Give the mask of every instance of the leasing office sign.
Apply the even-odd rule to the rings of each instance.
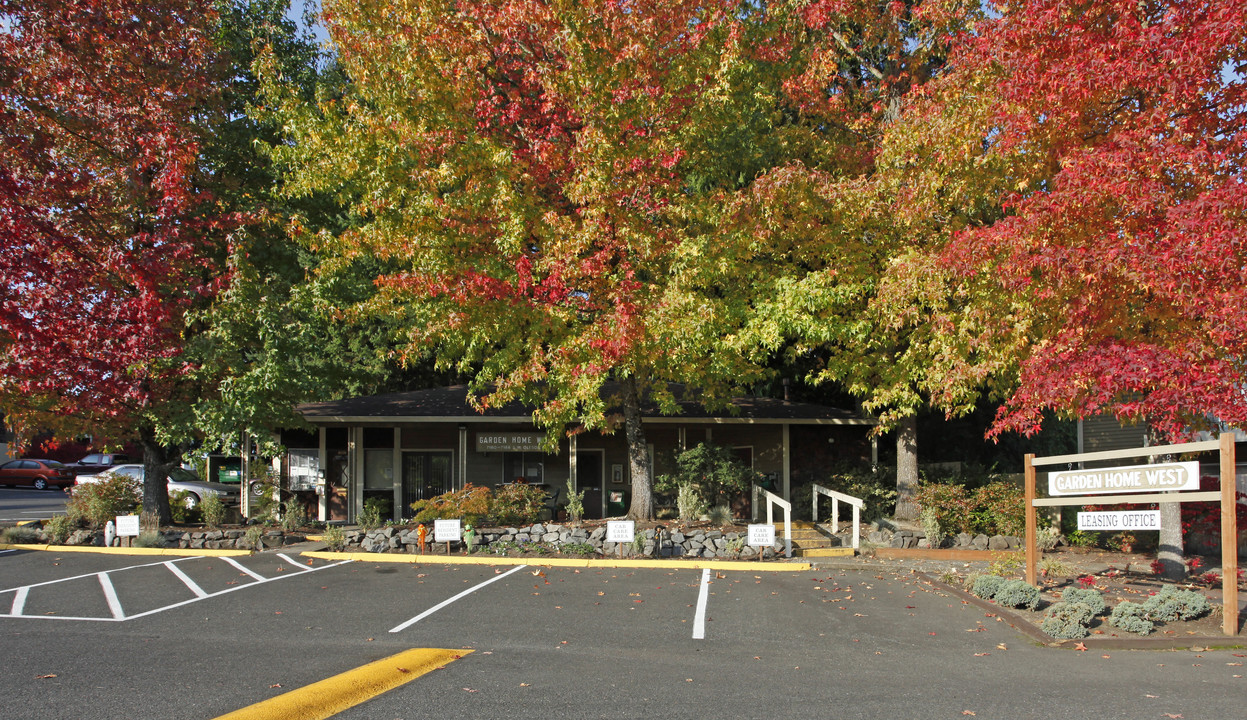
[[[1049,473],[1049,495],[1054,496],[1171,491],[1186,490],[1199,490],[1199,462],[1191,461],[1147,465],[1079,470],[1057,471]]]

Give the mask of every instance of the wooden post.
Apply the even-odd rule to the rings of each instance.
[[[1238,635],[1238,582],[1237,575],[1238,563],[1237,554],[1236,475],[1235,436],[1231,433],[1221,433],[1220,438],[1221,524],[1223,610],[1223,633],[1229,636]]]
[[[1036,498],[1036,474],[1033,462],[1035,454],[1027,453],[1024,460],[1025,486],[1025,553],[1026,567],[1025,574],[1027,583],[1031,585],[1037,585],[1038,559],[1038,553],[1036,533],[1037,517],[1034,502]]]

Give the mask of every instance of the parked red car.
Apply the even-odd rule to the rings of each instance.
[[[55,487],[63,488],[74,484],[74,475],[63,463],[53,460],[27,458],[9,461],[0,466],[0,485],[11,487],[16,486],[31,486],[40,490]]]

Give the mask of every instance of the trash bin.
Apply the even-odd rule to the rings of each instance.
[[[608,492],[607,505],[606,509],[608,517],[616,517],[624,515],[628,512],[630,505],[630,490],[613,490]]]

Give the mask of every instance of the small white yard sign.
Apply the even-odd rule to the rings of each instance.
[[[434,542],[456,542],[461,540],[462,535],[460,519],[438,519],[434,521]]]
[[[116,517],[116,533],[117,537],[137,537],[140,533],[140,524],[138,515],[125,515]]]
[[[774,545],[775,541],[775,530],[774,526],[767,524],[752,524],[748,526],[748,545],[754,547],[769,547]]]
[[[606,541],[613,543],[632,543],[635,537],[635,522],[630,520],[625,521],[608,521],[607,526]]]

